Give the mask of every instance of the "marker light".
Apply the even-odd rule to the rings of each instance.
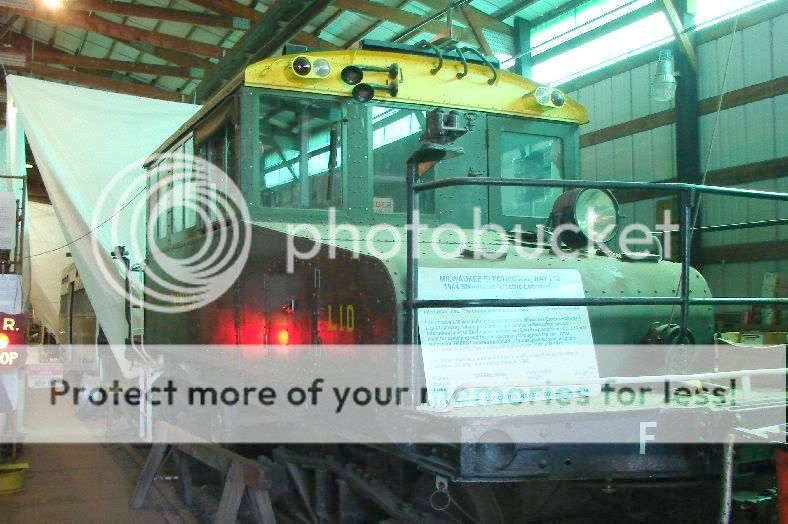
[[[312,70],[312,65],[310,61],[306,57],[300,56],[293,60],[292,67],[295,73],[300,76],[307,76]]]
[[[314,61],[313,72],[317,77],[324,78],[330,74],[331,70],[330,63],[325,59],[318,59]]]
[[[7,348],[10,342],[8,335],[4,333],[0,333],[0,350],[3,350]]]
[[[542,106],[560,108],[565,104],[566,99],[564,93],[557,89],[541,86],[532,93],[537,103]]]
[[[575,189],[565,192],[555,201],[551,215],[552,225],[554,229],[562,225],[573,224],[579,231],[567,230],[560,232],[560,240],[565,244],[571,247],[580,247],[591,241],[595,243],[605,243],[613,238],[618,228],[619,216],[618,204],[614,196],[608,190],[592,189]]]
[[[289,343],[289,332],[285,329],[281,329],[277,332],[276,339],[278,345],[288,345]]]

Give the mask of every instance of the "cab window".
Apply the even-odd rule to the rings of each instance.
[[[261,181],[261,204],[273,208],[300,208],[323,209],[342,206],[342,139],[344,120],[341,104],[336,101],[287,98],[278,98],[264,95],[260,97],[259,150],[256,158],[260,165]]]
[[[419,147],[419,138],[423,132],[426,119],[426,111],[374,105],[371,109],[371,139],[373,166],[373,193],[372,210],[377,213],[404,213],[406,204],[405,169],[407,160]],[[422,213],[434,213],[434,192],[427,192],[420,195],[420,209]],[[421,181],[429,181],[434,179],[434,168],[421,175]]]
[[[564,169],[563,156],[563,140],[559,138],[511,132],[502,132],[501,137],[500,159],[501,163],[501,176],[505,179],[526,179],[555,180],[563,178]],[[509,216],[543,218],[549,216],[554,201],[562,192],[562,188],[514,187],[503,187],[501,193],[502,214]]]

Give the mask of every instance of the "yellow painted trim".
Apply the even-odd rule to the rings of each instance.
[[[403,72],[398,96],[393,98],[383,90],[376,90],[376,100],[479,111],[523,117],[583,124],[588,122],[587,111],[581,104],[567,97],[565,105],[560,108],[550,108],[539,106],[530,95],[539,85],[523,77],[506,71],[498,71],[498,80],[493,86],[487,83],[492,76],[488,67],[469,63],[469,73],[464,79],[458,79],[456,75],[463,71],[462,63],[445,59],[443,68],[435,76],[429,71],[437,65],[437,58],[391,52],[356,50],[339,50],[269,58],[249,66],[245,71],[245,82],[246,86],[350,97],[352,88],[340,79],[340,72],[348,65],[362,65],[387,67],[393,63],[399,64]],[[306,56],[312,60],[322,57],[331,63],[331,73],[325,79],[301,78],[294,73],[290,65],[296,56]],[[365,72],[364,83],[386,84],[388,78],[387,73]]]

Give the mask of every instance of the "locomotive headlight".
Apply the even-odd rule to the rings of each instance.
[[[299,56],[293,60],[292,64],[292,68],[294,72],[298,75],[303,77],[308,76],[312,69],[312,65],[308,58],[303,56]]]
[[[545,106],[550,106],[550,98],[551,98],[549,89],[542,87],[538,87],[534,95],[538,104]]]
[[[570,224],[575,227],[564,228],[559,234],[562,242],[571,247],[580,247],[590,241],[594,243],[604,243],[610,241],[614,236],[619,226],[619,208],[615,197],[608,190],[592,189],[574,189],[565,192],[555,201],[551,215],[551,220],[554,230],[560,226]]]
[[[302,55],[293,59],[290,64],[290,68],[299,79],[305,79],[314,80],[327,78],[331,72],[331,65],[328,59]]]
[[[559,108],[565,106],[566,98],[564,94],[561,90],[543,86],[541,86],[526,96],[533,96],[533,98],[539,106]]]
[[[314,61],[313,68],[313,73],[317,76],[321,78],[325,78],[330,74],[331,70],[330,63],[325,59],[318,59]]]

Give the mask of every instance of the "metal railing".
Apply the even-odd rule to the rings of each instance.
[[[673,305],[681,308],[679,341],[686,341],[690,306],[731,305],[788,305],[788,298],[758,298],[754,297],[720,298],[704,298],[690,297],[690,263],[692,251],[692,226],[700,194],[730,196],[788,202],[788,193],[783,193],[681,183],[658,183],[602,181],[523,179],[512,180],[487,178],[451,178],[428,182],[418,182],[418,162],[412,159],[408,164],[406,179],[406,229],[407,261],[405,311],[405,342],[414,345],[417,341],[418,310],[424,308],[439,308],[571,306]],[[634,190],[681,195],[679,230],[681,245],[681,268],[679,293],[675,296],[649,297],[594,297],[579,299],[553,298],[499,299],[479,299],[469,300],[459,299],[419,300],[417,294],[418,280],[417,231],[414,231],[414,214],[419,205],[418,196],[421,192],[462,186],[511,187],[542,187],[572,189]],[[776,226],[785,222],[781,219],[747,223],[700,227],[693,231],[701,232]]]

